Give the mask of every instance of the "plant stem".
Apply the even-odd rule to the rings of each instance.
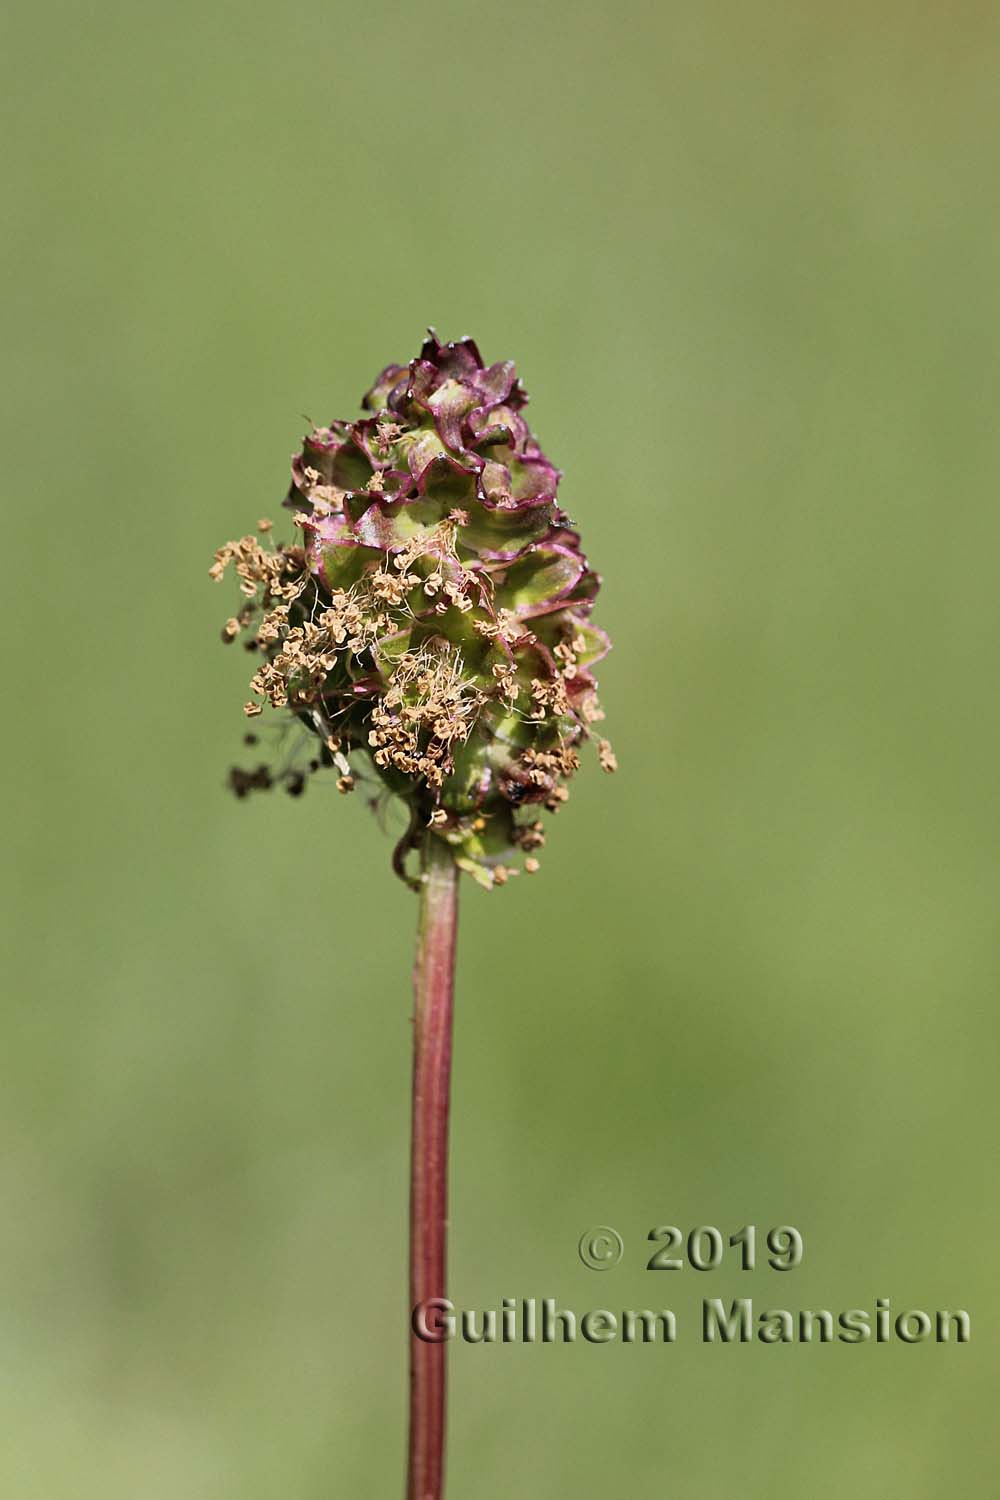
[[[458,872],[447,845],[431,833],[424,838],[419,922],[414,970],[414,1012],[410,1224],[410,1311],[429,1300],[444,1298],[446,1281],[447,1163]],[[445,1418],[445,1343],[423,1341],[411,1330],[408,1500],[439,1500],[443,1493]]]

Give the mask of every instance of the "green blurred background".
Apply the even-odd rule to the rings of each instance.
[[[997,1019],[997,482],[1000,17],[989,5],[392,5],[42,4],[8,10],[2,37],[7,167],[2,407],[9,615],[4,841],[9,858],[0,1231],[0,1491],[19,1500],[305,1500],[400,1493],[405,1389],[405,1220],[412,898],[387,872],[392,834],[330,788],[236,804],[222,784],[240,749],[246,661],[217,644],[235,590],[209,584],[211,551],[278,506],[303,419],[350,415],[380,365],[415,354],[426,323],[519,363],[536,429],[566,474],[562,493],[606,582],[598,613],[617,643],[600,676],[621,774],[583,773],[535,881],[463,896],[454,1114],[452,1287],[460,1306],[551,1294],[576,1310],[671,1305],[682,1325],[674,1348],[452,1348],[451,1493],[455,1500],[624,1494],[863,1497],[996,1494]],[[972,1345],[708,1348],[696,1336],[701,1297],[752,1295],[760,1305],[968,1307]],[[646,1274],[650,1226],[797,1224],[807,1255],[798,1272]],[[626,1261],[602,1277],[578,1263],[578,1235],[595,1222],[620,1229]]]

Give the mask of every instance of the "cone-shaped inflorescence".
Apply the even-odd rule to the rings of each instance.
[[[591,668],[609,649],[609,640],[588,618],[600,583],[555,495],[561,474],[545,456],[521,415],[527,399],[510,361],[485,367],[472,339],[444,345],[432,334],[409,366],[388,365],[363,401],[369,416],[310,431],[294,461],[288,504],[304,537],[300,545],[271,547],[270,525],[219,550],[211,572],[218,579],[232,560],[247,602],[222,632],[227,640],[246,630],[260,658],[245,713],[254,717],[265,703],[298,716],[323,742],[310,767],[336,766],[340,790],[351,790],[361,761],[369,758],[381,783],[410,807],[410,828],[397,854],[397,869],[428,826],[451,847],[456,862],[488,887],[506,881],[515,848],[524,852],[529,873],[544,837],[538,811],[559,809],[579,760],[579,747],[602,718]],[[231,775],[237,793],[274,783],[265,766]],[[595,738],[600,764],[612,771],[616,762],[607,740]],[[288,790],[301,791],[304,778],[295,772]]]

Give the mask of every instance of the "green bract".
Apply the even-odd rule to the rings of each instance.
[[[527,399],[510,361],[485,367],[472,340],[444,345],[432,334],[409,366],[389,365],[363,400],[368,416],[311,431],[294,461],[290,505],[303,545],[270,550],[252,536],[219,550],[213,575],[233,559],[249,604],[226,627],[227,639],[251,625],[263,659],[251,686],[275,707],[291,710],[324,740],[321,761],[337,763],[346,791],[360,756],[368,757],[384,785],[410,807],[411,825],[398,853],[397,868],[426,825],[449,844],[458,863],[488,887],[506,880],[512,850],[534,851],[543,841],[537,803],[553,811],[565,800],[581,744],[601,717],[591,668],[609,649],[608,637],[588,619],[599,584],[556,497],[560,474],[542,452],[521,415]],[[268,783],[267,771],[235,773],[237,790]],[[597,740],[602,765],[615,768],[609,744]]]

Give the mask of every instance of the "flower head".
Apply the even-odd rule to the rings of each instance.
[[[544,454],[522,416],[527,399],[511,361],[485,366],[472,339],[442,345],[433,332],[410,365],[388,365],[364,399],[365,417],[309,431],[294,462],[288,500],[302,538],[298,545],[273,545],[267,520],[252,535],[219,550],[210,573],[218,579],[232,562],[247,602],[223,627],[226,641],[245,631],[260,658],[246,712],[255,717],[266,703],[297,716],[322,742],[310,768],[336,767],[340,790],[351,790],[360,762],[369,759],[382,786],[408,804],[411,822],[397,852],[398,870],[426,827],[451,846],[457,863],[488,887],[506,882],[515,848],[526,852],[529,873],[545,836],[537,812],[558,810],[594,725],[603,718],[591,669],[611,645],[589,618],[600,580],[587,564],[578,535],[556,501],[560,473]],[[275,781],[261,769],[235,773],[239,793]],[[598,739],[598,758],[607,771],[616,766],[609,743]]]

